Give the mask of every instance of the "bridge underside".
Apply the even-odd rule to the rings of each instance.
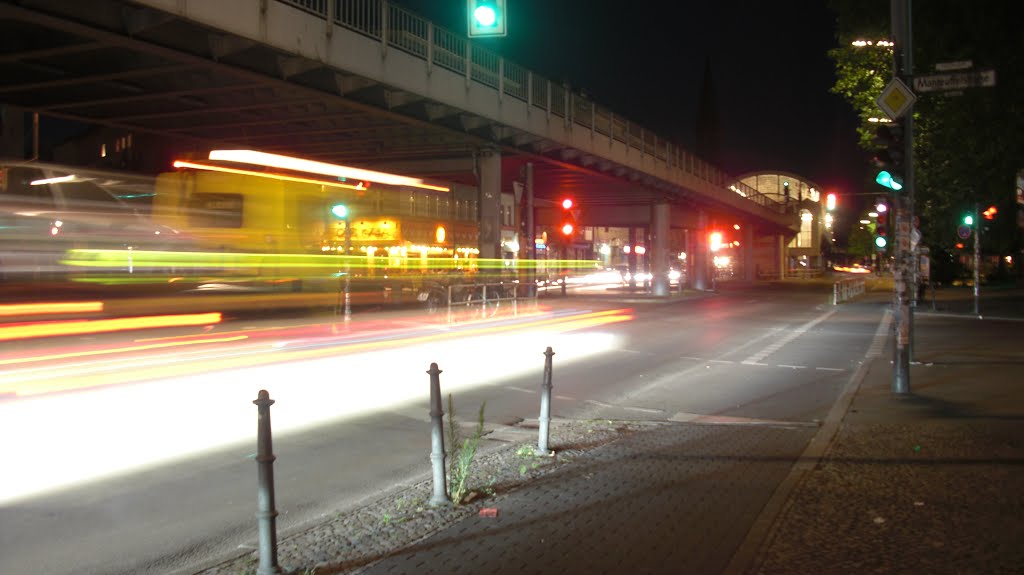
[[[597,158],[420,96],[240,37],[147,7],[118,0],[95,0],[87,3],[58,0],[31,0],[17,4],[0,3],[0,31],[6,44],[0,63],[2,101],[50,116],[172,139],[168,157],[218,147],[242,147],[361,166],[403,166],[419,175],[436,174],[461,183],[477,185],[471,160],[480,149],[497,147],[502,155],[502,189],[508,192],[527,162],[534,164],[536,197],[551,199],[570,192],[593,206],[650,205],[665,201],[677,205],[713,210],[717,207],[699,195],[633,169]],[[776,233],[791,233],[784,218],[768,217],[757,224]]]

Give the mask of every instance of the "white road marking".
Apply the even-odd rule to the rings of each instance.
[[[777,351],[790,342],[805,333],[819,323],[836,313],[837,309],[832,309],[800,327],[781,339],[774,342],[757,353],[750,356],[740,363],[751,364],[759,362],[769,355]]]

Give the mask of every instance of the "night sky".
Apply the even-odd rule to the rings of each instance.
[[[504,57],[555,81],[567,81],[575,91],[583,90],[600,104],[694,151],[695,130],[706,61],[710,65],[720,124],[721,167],[732,174],[769,170],[795,172],[830,190],[848,193],[859,191],[864,171],[863,153],[857,148],[856,115],[841,98],[828,92],[834,82],[833,67],[825,52],[835,45],[835,19],[822,1],[757,2],[736,0],[660,2],[638,2],[587,0],[508,0],[508,37],[478,40]],[[466,32],[465,0],[393,0],[397,4],[463,36]]]

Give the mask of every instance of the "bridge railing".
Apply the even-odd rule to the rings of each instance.
[[[372,38],[437,66],[465,76],[467,80],[491,87],[501,95],[518,99],[564,120],[567,126],[580,126],[640,152],[714,185],[731,190],[760,206],[782,213],[785,206],[745,184],[737,182],[724,172],[679,146],[595,103],[584,95],[573,93],[566,85],[551,81],[501,57],[461,36],[434,25],[429,21],[384,0],[277,0],[323,18],[333,20],[335,24]]]

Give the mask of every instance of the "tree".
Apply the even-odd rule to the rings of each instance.
[[[997,85],[991,88],[969,88],[959,95],[939,93],[920,93],[914,107],[915,213],[919,216],[925,244],[949,252],[956,241],[956,225],[961,214],[977,204],[998,206],[1000,216],[988,223],[982,237],[984,253],[1021,255],[1021,234],[1015,220],[1014,174],[1024,166],[1024,106],[1019,95],[1024,88],[1024,35],[1008,23],[1021,21],[1021,9],[1016,2],[987,2],[984,9],[954,0],[936,0],[912,5],[914,74],[919,75],[934,74],[936,63],[971,60],[975,70],[996,69]],[[874,101],[892,75],[892,54],[886,50],[853,47],[852,40],[889,38],[889,0],[833,0],[831,6],[838,20],[838,47],[828,53],[836,68],[836,82],[832,91],[842,96],[865,120],[859,132],[861,146],[872,151],[872,128],[867,118],[881,115]]]
[[[875,251],[873,240],[873,231],[863,224],[855,223],[851,228],[848,237],[847,253],[851,256],[862,258],[870,258]]]

